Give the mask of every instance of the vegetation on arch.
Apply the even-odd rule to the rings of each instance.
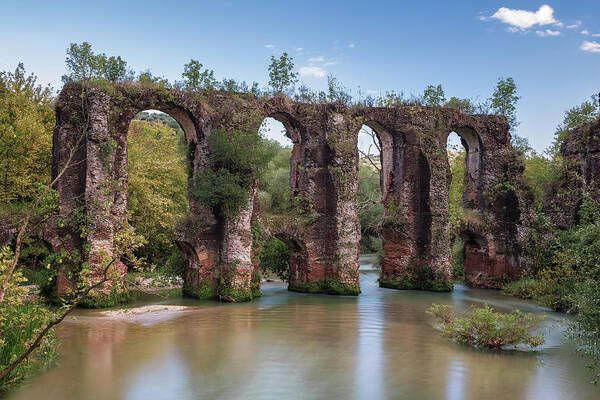
[[[198,173],[192,185],[191,194],[195,199],[213,210],[214,214],[221,218],[233,218],[244,208],[248,205],[249,192],[254,184],[255,179],[260,178],[269,160],[273,155],[270,148],[264,145],[265,139],[255,132],[248,130],[229,130],[217,129],[212,131],[208,140],[211,151],[209,158],[210,164],[210,169]]]

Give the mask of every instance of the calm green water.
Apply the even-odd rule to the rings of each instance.
[[[185,300],[172,300],[159,303],[193,305],[194,309],[183,314],[152,316],[133,323],[109,320],[96,312],[79,311],[75,317],[58,326],[62,356],[59,364],[10,396],[10,400],[35,399],[286,399],[544,399],[600,399],[600,390],[587,383],[589,376],[581,359],[574,355],[572,346],[562,341],[567,319],[563,316],[502,295],[495,291],[473,290],[460,286],[452,293],[446,294],[382,289],[377,286],[377,272],[365,271],[361,274],[362,295],[357,298],[289,293],[283,284],[264,284],[262,299],[245,304],[223,304]],[[500,354],[474,350],[442,340],[424,312],[432,302],[453,304],[460,310],[485,302],[500,310],[520,309],[529,312],[549,314],[546,323],[547,344],[538,352],[509,352]]]

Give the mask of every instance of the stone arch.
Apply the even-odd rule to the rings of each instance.
[[[448,129],[458,134],[466,151],[465,167],[466,179],[466,189],[463,196],[464,217],[460,220],[459,234],[464,243],[463,258],[464,275],[468,285],[480,287],[501,287],[503,280],[516,278],[520,273],[520,261],[518,255],[520,251],[519,227],[521,223],[521,209],[526,206],[522,194],[520,177],[523,171],[523,165],[510,143],[509,127],[504,117],[482,115],[461,117],[462,121],[458,121],[452,118]],[[443,140],[447,138],[446,131]]]
[[[452,131],[460,137],[461,143],[465,151],[465,165],[466,189],[463,195],[463,204],[466,209],[477,209],[484,206],[484,200],[482,184],[482,179],[485,167],[483,160],[484,148],[480,137],[476,130],[470,126],[457,127],[450,131],[445,132],[443,138],[444,143],[448,143],[448,138]]]
[[[303,143],[307,143],[306,130],[298,120],[292,117],[290,113],[286,111],[281,111],[277,110],[266,114],[266,116],[274,119],[282,124],[286,130],[287,135],[292,142],[292,153],[290,159],[290,167],[289,180],[291,200],[299,194],[301,159],[301,155],[303,147]]]
[[[394,174],[394,138],[384,126],[375,120],[367,120],[362,125],[366,126],[373,130],[379,142],[380,148],[380,162],[381,166],[380,175],[380,184],[382,196],[382,202],[385,203],[388,196],[392,191],[392,187]]]
[[[77,135],[77,121],[91,117],[73,166],[57,183],[61,217],[65,219],[79,207],[85,210],[89,230],[88,237],[80,241],[75,238],[66,247],[81,249],[87,243],[91,249],[86,256],[91,265],[99,264],[99,253],[112,254],[115,233],[126,217],[127,158],[126,133],[130,120],[141,110],[158,109],[174,117],[184,130],[192,158],[192,177],[210,166],[208,140],[212,129],[258,128],[257,116],[272,117],[282,122],[294,143],[290,184],[295,202],[287,222],[297,230],[293,244],[305,260],[305,286],[327,293],[358,294],[358,243],[360,235],[357,214],[358,166],[357,133],[363,121],[375,130],[382,145],[384,208],[382,227],[386,240],[381,285],[394,288],[448,290],[449,253],[447,195],[447,160],[441,153],[450,130],[459,133],[468,148],[472,187],[468,198],[469,206],[479,214],[469,230],[486,256],[486,274],[493,276],[518,266],[518,245],[519,214],[504,212],[500,203],[522,204],[518,192],[498,194],[498,187],[517,187],[522,167],[513,159],[506,119],[497,116],[469,115],[450,109],[403,105],[391,107],[347,107],[340,104],[301,104],[282,97],[263,100],[249,95],[219,91],[196,93],[173,90],[150,84],[117,84],[92,87],[86,96],[89,109],[84,112],[77,108],[81,84],[68,84],[62,90],[57,105],[57,124],[53,139],[53,171],[59,171]],[[191,258],[189,276],[203,277],[190,283],[199,292],[215,297],[220,265],[225,265],[231,273],[231,289],[247,292],[250,284],[252,239],[251,224],[256,180],[248,194],[249,207],[236,218],[218,220],[207,208],[190,200],[191,216],[179,227],[177,239],[180,248]],[[419,282],[414,272],[425,266],[432,272]],[[243,299],[253,298],[244,294]]]
[[[289,290],[302,291],[306,291],[311,280],[307,267],[309,264],[309,257],[306,244],[302,239],[292,234],[284,232],[278,232],[272,235],[287,245],[290,253],[290,257],[288,261],[289,265],[289,279],[288,286]]]

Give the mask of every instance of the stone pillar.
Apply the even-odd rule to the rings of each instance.
[[[288,122],[286,126],[294,142],[291,164],[290,181],[294,217],[293,227],[278,227],[273,233],[287,243],[290,249],[290,276],[288,289],[293,291],[345,295],[356,295],[360,294],[358,267],[358,257],[360,233],[356,208],[356,199],[358,187],[358,159],[354,129],[355,121],[345,112],[339,112],[328,107],[319,105],[303,107],[296,115],[293,123]]]
[[[255,179],[249,191],[247,206],[238,212],[237,216],[225,219],[223,227],[223,238],[221,252],[220,263],[218,266],[219,272],[218,297],[230,301],[247,301],[260,296],[260,276],[254,269],[252,261],[252,238],[251,224],[253,205],[256,193],[257,182]]]
[[[67,296],[74,288],[76,278],[73,273],[79,263],[83,262],[82,246],[84,239],[81,230],[71,222],[78,220],[77,216],[84,215],[85,207],[84,201],[86,144],[84,123],[85,119],[85,113],[81,101],[73,102],[73,98],[79,99],[83,89],[78,85],[66,85],[58,99],[56,109],[56,126],[53,133],[52,164],[52,181],[61,174],[54,186],[58,193],[59,216],[50,220],[53,226],[47,226],[47,230],[54,230],[62,239],[62,244],[54,250],[62,251],[69,255],[69,262],[60,263],[56,280],[56,295],[60,298]],[[68,166],[65,170],[73,149],[76,149]]]
[[[432,211],[432,177],[432,167],[423,150],[421,139],[423,135],[416,127],[407,127],[405,132],[390,132],[393,139],[392,152],[392,162],[383,165],[382,175],[392,175],[392,182],[384,193],[384,218],[382,226],[383,246],[384,252],[380,282],[381,287],[400,289],[413,289],[439,291],[452,291],[452,284],[445,263],[440,263],[437,256],[432,258],[431,250],[434,243],[434,234],[436,240],[443,239],[444,231],[437,230],[438,226],[433,226],[432,219],[438,215]]]
[[[79,139],[81,145],[69,167],[55,184],[59,194],[60,217],[57,221],[57,233],[65,239],[59,250],[63,255],[58,260],[57,295],[61,297],[68,296],[78,281],[89,280],[88,285],[105,278],[104,271],[113,258],[116,233],[126,224],[125,213],[118,214],[114,208],[116,195],[126,189],[127,171],[120,169],[115,161],[124,150],[120,147],[118,133],[109,131],[109,118],[111,108],[109,96],[102,90],[92,87],[85,90],[81,84],[69,84],[62,90],[57,109],[57,124],[53,139],[53,176],[57,176],[68,160],[71,149]],[[101,286],[90,293],[84,302],[93,307],[113,305],[122,298],[126,289],[123,285],[126,268],[117,258],[107,271],[108,280]]]

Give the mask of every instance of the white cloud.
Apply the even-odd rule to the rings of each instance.
[[[355,44],[353,43],[351,43],[347,46],[350,48],[355,48]]]
[[[580,33],[583,35],[588,35],[591,33],[586,29],[582,30]]]
[[[323,68],[316,66],[304,66],[299,69],[299,74],[302,76],[311,76],[317,78],[322,78],[326,76],[326,72]]]
[[[600,53],[600,43],[598,43],[594,41],[584,41],[581,46],[580,49],[586,52],[595,53]]]
[[[330,62],[326,62],[322,65],[326,67],[327,66],[332,66],[337,64],[337,61],[328,61]]]
[[[519,32],[519,28],[513,27],[508,27],[507,30],[509,32],[516,33],[514,32]]]
[[[549,29],[544,30],[546,31],[536,31],[536,34],[541,37],[552,36],[560,36],[562,32],[558,31],[554,31]]]
[[[558,24],[559,22],[554,17],[554,9],[548,5],[543,5],[535,12],[525,10],[513,9],[502,7],[495,12],[491,17],[509,25],[524,30],[533,26],[536,25],[542,26],[552,24]]]
[[[600,33],[596,33],[598,34],[593,34],[590,36],[595,37],[600,37]]]
[[[264,47],[269,49],[273,49],[275,46],[272,44],[265,44]]]
[[[488,21],[489,19],[488,17],[481,15],[480,15],[476,18],[479,19],[481,21]]]
[[[304,49],[305,48],[299,47],[295,49],[297,52],[302,52]]]
[[[366,90],[366,94],[369,96],[377,96],[379,95],[379,91],[377,90]]]
[[[317,57],[312,57],[307,60],[310,62],[324,62],[324,58],[323,56],[319,56]]]
[[[582,25],[582,21],[578,20],[574,23],[574,24],[566,26],[567,29],[579,29]]]

